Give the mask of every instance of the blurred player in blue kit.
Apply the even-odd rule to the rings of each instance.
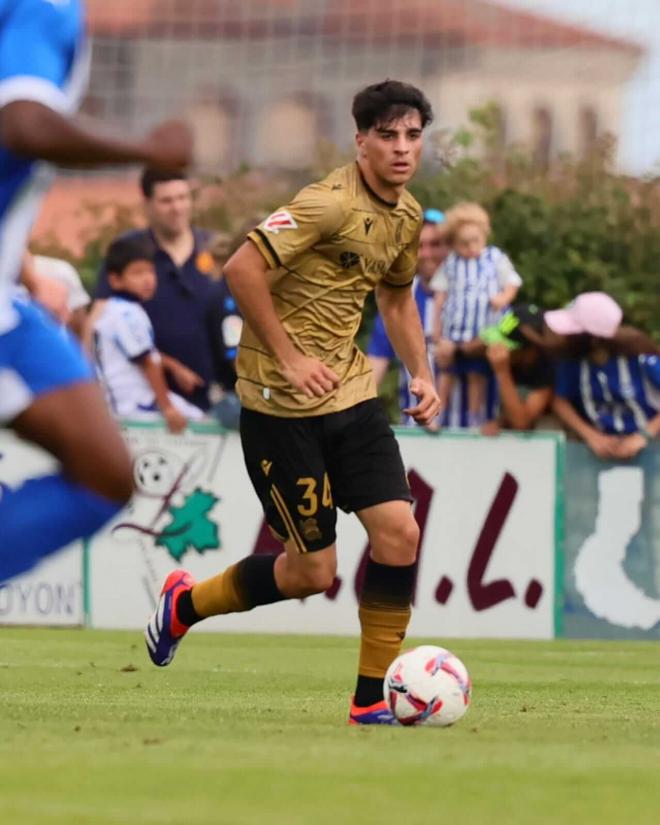
[[[27,570],[58,549],[95,532],[121,509],[132,493],[131,462],[119,432],[111,418],[92,371],[77,345],[32,301],[18,297],[15,287],[31,226],[53,174],[51,163],[70,165],[142,163],[161,168],[182,168],[189,163],[192,147],[188,131],[181,123],[165,123],[140,141],[111,140],[79,124],[73,117],[86,90],[89,62],[82,0],[0,0],[0,423],[11,427],[19,436],[49,451],[61,463],[59,470],[4,492],[0,501],[0,583]]]

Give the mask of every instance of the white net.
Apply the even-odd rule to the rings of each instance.
[[[492,100],[501,104],[503,140],[533,144],[541,154],[584,153],[598,136],[609,131],[620,138],[619,162],[635,173],[649,170],[660,157],[660,122],[657,116],[660,88],[660,42],[653,44],[660,27],[660,4],[655,0],[505,0],[496,3],[479,0],[113,0],[87,0],[94,46],[92,82],[85,110],[129,131],[141,131],[163,118],[184,115],[195,123],[202,167],[225,174],[245,164],[293,169],[311,167],[323,147],[349,148],[353,129],[350,114],[351,97],[362,86],[389,77],[406,80],[422,87],[436,110],[436,127],[454,129],[465,123],[469,110]]]

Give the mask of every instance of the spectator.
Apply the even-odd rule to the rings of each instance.
[[[500,426],[517,430],[533,430],[549,409],[553,398],[554,373],[551,359],[543,348],[544,318],[542,310],[535,305],[521,303],[513,306],[501,319],[498,324],[484,329],[470,352],[470,344],[464,345],[463,353],[478,356],[485,354],[495,376],[500,408],[499,421],[493,426],[486,425],[482,431],[486,434],[495,434]]]
[[[63,259],[40,255],[31,255],[27,254],[28,259],[24,265],[32,265],[37,276],[55,281],[63,285],[66,292],[66,306],[63,315],[60,319],[77,338],[81,340],[87,312],[91,300],[82,283],[79,275],[75,268],[67,261]]]
[[[153,327],[141,304],[151,299],[156,289],[157,279],[154,266],[154,250],[145,237],[125,237],[114,241],[108,250],[106,261],[108,282],[111,294],[95,318],[93,328],[93,354],[97,372],[105,390],[109,405],[116,415],[132,417],[161,411],[171,433],[185,430],[187,419],[197,420],[203,417],[202,411],[167,389],[162,362],[154,344]]]
[[[209,412],[225,427],[238,430],[240,407],[240,403],[234,391],[234,387],[237,379],[235,364],[243,323],[240,312],[223,276],[222,268],[235,249],[243,243],[247,234],[259,221],[248,226],[240,235],[240,240],[228,242],[224,236],[216,236],[210,246],[209,252],[213,260],[213,277],[215,282],[209,315],[209,328],[216,367],[216,374],[219,386],[214,403]]]
[[[141,240],[149,239],[155,247],[155,265],[158,285],[154,296],[143,305],[153,325],[156,346],[161,353],[170,385],[194,405],[206,410],[209,406],[209,388],[215,377],[213,346],[209,332],[209,308],[213,300],[212,259],[206,250],[210,234],[191,225],[192,200],[190,183],[182,172],[161,172],[146,168],[141,179],[148,229],[129,232],[121,237]],[[99,274],[96,298],[105,298],[111,293],[105,264]]]
[[[558,362],[553,409],[562,422],[582,439],[599,458],[606,459],[628,459],[637,455],[660,431],[660,363],[658,347],[639,330],[621,326],[622,310],[612,298],[600,291],[580,294],[567,308],[545,313],[545,321],[551,332],[561,337],[565,357]]]
[[[419,242],[417,262],[417,273],[412,286],[427,344],[431,345],[433,324],[433,293],[430,287],[431,279],[444,260],[448,252],[443,213],[436,209],[429,209],[424,212],[424,219]],[[390,342],[381,316],[377,314],[374,323],[367,350],[368,357],[373,370],[377,386],[380,385],[392,360],[396,359],[396,354]],[[402,410],[415,405],[414,398],[410,395],[408,387],[411,377],[402,365],[400,371],[400,404]],[[403,423],[414,424],[413,420],[406,416]]]
[[[436,345],[436,359],[441,371],[438,387],[442,408],[446,409],[456,375],[466,375],[468,392],[468,426],[479,426],[485,421],[489,368],[484,358],[465,359],[458,346],[477,338],[482,328],[496,323],[516,296],[522,281],[508,257],[497,247],[486,245],[491,230],[489,216],[482,207],[474,203],[461,203],[447,212],[447,237],[452,250],[430,285],[436,293],[435,306],[434,337]]]

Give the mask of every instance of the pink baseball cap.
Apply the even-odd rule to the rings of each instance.
[[[552,331],[560,335],[569,335],[586,333],[603,338],[613,338],[621,322],[623,315],[621,307],[608,295],[602,292],[587,292],[579,295],[564,309],[545,312],[544,320]]]

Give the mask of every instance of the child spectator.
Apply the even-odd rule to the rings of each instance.
[[[106,263],[111,294],[94,317],[92,331],[92,351],[98,375],[104,387],[109,405],[116,415],[132,417],[161,411],[171,433],[184,431],[188,419],[197,420],[203,417],[202,411],[168,389],[160,356],[154,345],[154,334],[151,322],[141,304],[154,296],[157,284],[152,246],[142,238],[127,236],[114,241],[108,250]]]
[[[622,310],[610,296],[601,292],[581,293],[567,308],[545,313],[545,321],[551,332],[563,339],[564,356],[558,363],[553,410],[563,423],[586,443],[595,455],[603,459],[629,459],[634,457],[660,434],[660,350],[644,333],[631,327],[621,326]]]
[[[441,371],[438,387],[443,412],[446,408],[453,388],[455,375],[467,375],[468,407],[468,425],[474,428],[484,424],[489,367],[484,358],[465,358],[461,350],[462,345],[478,337],[481,330],[497,322],[516,296],[522,281],[506,254],[499,249],[487,243],[491,228],[488,213],[476,203],[461,203],[446,212],[447,237],[452,250],[432,281],[432,288],[436,294],[435,305],[434,340],[436,347],[436,359]]]

